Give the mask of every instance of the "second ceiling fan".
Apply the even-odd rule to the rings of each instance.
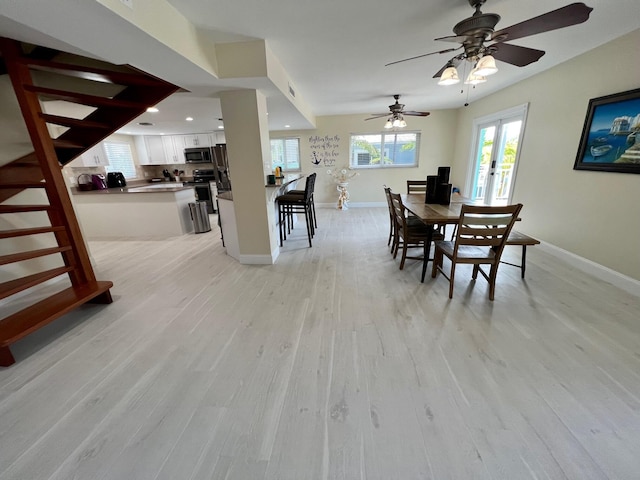
[[[483,72],[478,69],[483,65],[477,65],[478,70],[477,75],[495,73],[497,69],[493,58],[519,67],[523,67],[540,59],[546,53],[541,50],[510,44],[505,42],[582,23],[588,19],[592,8],[587,6],[583,3],[574,3],[497,31],[494,29],[501,17],[494,13],[482,13],[480,9],[486,0],[468,0],[471,7],[476,9],[472,16],[461,21],[453,27],[454,36],[441,37],[434,40],[458,43],[462,46],[415,56],[386,64],[386,66],[431,55],[448,53],[461,49],[465,50],[451,59],[432,77],[445,79],[445,73],[453,72],[457,66],[466,60],[474,63],[479,62],[484,57],[488,57],[487,66]],[[448,84],[457,83],[457,79],[453,80]],[[487,45],[486,42],[494,42]]]
[[[364,120],[371,120],[387,116],[389,117],[385,126],[385,128],[402,128],[407,127],[403,117],[404,115],[411,116],[422,116],[424,117],[430,115],[430,112],[425,112],[404,110],[405,105],[399,103],[400,94],[393,95],[395,103],[389,106],[390,113],[384,113],[374,114],[370,117]]]

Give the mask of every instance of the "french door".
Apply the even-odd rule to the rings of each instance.
[[[510,203],[516,173],[519,148],[523,134],[526,115],[527,105],[523,105],[518,107],[482,118],[474,121],[474,142],[473,155],[471,163],[470,187],[467,191],[467,196],[488,205],[505,205]]]

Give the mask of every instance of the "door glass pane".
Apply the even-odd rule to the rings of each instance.
[[[496,152],[496,161],[495,170],[493,176],[491,197],[488,204],[495,205],[507,205],[511,191],[519,137],[522,124],[521,120],[501,124],[498,150]]]
[[[473,184],[472,195],[472,200],[484,201],[486,194],[493,149],[494,140],[496,129],[495,124],[488,127],[481,127],[478,138],[476,165]]]

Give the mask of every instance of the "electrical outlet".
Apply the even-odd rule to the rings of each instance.
[[[122,4],[123,4],[128,7],[128,8],[133,9],[133,0],[120,0]]]

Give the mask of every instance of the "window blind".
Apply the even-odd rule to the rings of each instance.
[[[135,166],[133,161],[131,149],[129,143],[119,142],[104,142],[104,148],[109,164],[105,168],[107,172],[122,172],[126,179],[133,179],[137,177]]]

